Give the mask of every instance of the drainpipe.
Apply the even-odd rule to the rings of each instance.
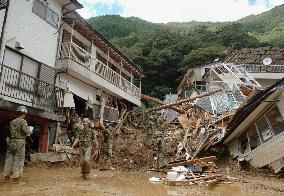
[[[1,33],[0,42],[0,55],[2,54],[3,48],[4,31],[5,31],[7,19],[8,13],[9,8],[10,0],[7,0],[7,4],[5,12],[3,24]]]

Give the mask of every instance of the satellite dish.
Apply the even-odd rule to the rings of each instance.
[[[213,61],[216,62],[217,62],[221,59],[217,58]]]
[[[267,57],[268,58],[264,58],[263,60],[263,64],[266,65],[270,65],[272,63],[272,59]]]

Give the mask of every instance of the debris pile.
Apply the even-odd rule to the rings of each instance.
[[[167,172],[166,177],[161,178],[157,178],[153,177],[148,180],[154,183],[161,182],[167,185],[177,186],[181,185],[206,184],[229,183],[233,180],[237,180],[237,179],[218,173],[216,174],[214,161],[216,160],[216,156],[209,156],[211,157],[206,157],[198,159],[194,159],[186,161],[176,162],[170,163],[164,166]]]

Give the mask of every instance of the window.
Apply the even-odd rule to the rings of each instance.
[[[245,154],[250,151],[250,148],[248,143],[247,132],[244,132],[239,138],[239,146],[240,152],[241,154]]]
[[[271,110],[267,112],[266,116],[269,123],[275,134],[276,135],[284,131],[284,121],[276,105],[271,109]]]
[[[258,133],[256,129],[255,124],[253,124],[248,130],[248,134],[250,145],[251,150],[253,150],[259,146],[261,145],[261,143]]]
[[[54,27],[56,28],[58,27],[59,17],[57,13],[56,13],[51,9],[45,5],[40,1],[38,0],[34,0],[33,5],[33,12],[46,21]]]
[[[206,82],[204,81],[196,81],[194,82],[197,90],[202,91],[206,91],[207,89]]]
[[[260,133],[261,136],[264,142],[265,142],[272,138],[273,135],[272,134],[271,130],[267,121],[265,117],[265,115],[263,115],[256,123],[257,128]]]
[[[3,64],[16,70],[20,72],[18,72],[14,71],[10,73],[11,75],[11,79],[9,80],[9,84],[11,85],[18,86],[23,89],[30,91],[34,90],[35,79],[33,78],[37,78],[40,64],[32,59],[14,51],[6,47],[5,52]]]

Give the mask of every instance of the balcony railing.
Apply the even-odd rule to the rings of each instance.
[[[12,68],[4,65],[0,65],[0,95],[20,101],[18,103],[23,103],[30,106],[52,112],[59,111],[59,107],[63,107],[63,102],[64,90],[33,77]]]
[[[272,65],[274,66],[268,65],[243,65],[241,66],[245,68],[247,72],[252,73],[284,73],[284,65]]]
[[[66,42],[61,44],[60,55],[61,58],[64,59],[68,58],[73,60],[80,64],[91,71],[92,72],[98,75],[112,84],[118,87],[123,90],[127,93],[135,97],[140,99],[141,92],[140,89],[130,82],[124,78],[119,74],[97,59],[89,53],[79,46],[72,42]]]

